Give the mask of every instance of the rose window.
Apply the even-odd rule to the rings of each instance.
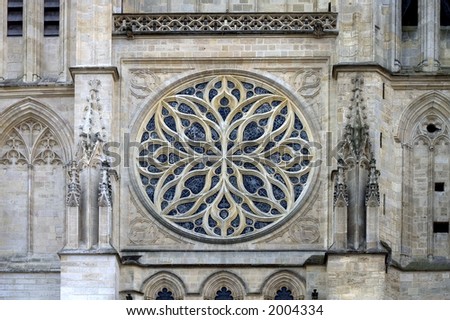
[[[154,214],[172,226],[189,234],[207,238],[235,238],[257,233],[283,220],[297,207],[307,187],[311,168],[312,154],[308,145],[309,133],[299,110],[286,96],[274,88],[262,82],[238,76],[211,76],[184,85],[166,95],[152,107],[139,134],[141,146],[136,167],[140,177],[139,184]]]

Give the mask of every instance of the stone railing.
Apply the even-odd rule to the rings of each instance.
[[[113,14],[113,35],[128,35],[126,36],[143,35],[174,34],[312,34],[318,37],[337,34],[337,13],[327,13],[207,13],[155,14]]]

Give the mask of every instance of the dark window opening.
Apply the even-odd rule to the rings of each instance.
[[[7,36],[23,36],[23,0],[8,0],[7,15]]]
[[[291,290],[290,290],[286,287],[282,287],[281,289],[277,291],[276,295],[274,298],[274,300],[294,300]]]
[[[418,0],[402,0],[402,26],[417,26],[418,24]]]
[[[438,192],[444,192],[445,190],[445,184],[442,182],[436,182],[435,185],[435,191]]]
[[[44,0],[44,36],[59,36],[59,31],[60,11],[60,0]]]
[[[426,128],[426,129],[429,133],[433,133],[439,130],[440,129],[435,126],[437,125],[430,123],[432,124],[428,124]]]
[[[157,293],[156,300],[174,300],[173,293],[166,288],[163,288],[162,290]]]
[[[450,26],[450,0],[441,0],[440,17],[440,25],[443,26]]]
[[[234,300],[234,299],[230,290],[229,291],[226,287],[222,287],[221,289],[217,291],[215,298],[215,300]]]
[[[449,222],[433,222],[433,233],[449,233]]]

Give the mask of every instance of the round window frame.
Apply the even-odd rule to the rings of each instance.
[[[223,244],[241,243],[263,237],[278,230],[302,210],[310,205],[308,200],[311,196],[313,192],[317,192],[316,187],[317,186],[321,160],[318,156],[322,153],[316,151],[318,137],[317,130],[314,123],[305,111],[305,104],[299,96],[277,82],[277,79],[262,75],[250,72],[231,69],[222,69],[218,70],[211,70],[195,73],[176,79],[169,83],[162,89],[154,92],[140,104],[140,111],[136,114],[131,123],[130,138],[133,141],[140,141],[142,132],[150,119],[151,109],[162,99],[173,92],[180,90],[189,83],[196,81],[200,82],[207,77],[216,76],[234,76],[247,77],[276,90],[288,99],[301,115],[303,123],[309,136],[309,141],[313,148],[312,154],[313,158],[312,162],[318,163],[318,165],[313,165],[310,170],[306,186],[301,194],[297,204],[284,217],[264,228],[247,234],[231,237],[214,237],[206,235],[204,236],[191,232],[169,221],[155,211],[151,202],[148,196],[143,190],[137,167],[138,160],[135,153],[129,153],[129,165],[128,169],[129,179],[131,186],[130,190],[137,199],[140,204],[145,208],[147,214],[166,228],[179,235],[202,243]]]

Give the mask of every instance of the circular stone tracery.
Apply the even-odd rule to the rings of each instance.
[[[140,179],[140,186],[147,196],[154,212],[179,230],[202,237],[226,239],[240,237],[258,232],[284,219],[298,204],[307,185],[312,156],[308,147],[308,134],[301,115],[291,101],[275,89],[261,82],[238,76],[224,76],[209,76],[184,85],[168,94],[152,107],[145,125],[139,133],[141,144],[137,166]]]

